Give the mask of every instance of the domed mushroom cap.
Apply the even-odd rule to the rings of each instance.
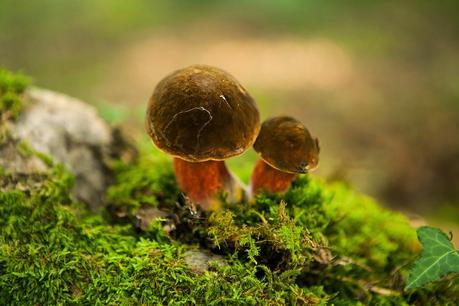
[[[220,69],[208,66],[195,65],[174,72],[159,82],[149,102],[146,119],[147,130],[154,143],[162,150],[177,157],[190,161],[221,160],[241,154],[253,144],[260,128],[259,112],[253,99],[234,77]]]
[[[264,121],[259,134],[254,145],[255,150],[266,163],[275,168],[284,172],[295,173],[304,173],[317,167],[319,156],[319,147],[318,140],[312,137],[307,129],[302,123],[291,117],[285,116],[279,116]]]

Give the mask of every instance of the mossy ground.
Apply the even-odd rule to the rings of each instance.
[[[26,76],[18,74],[14,74],[7,70],[0,68],[0,143],[4,143],[8,137],[9,139],[9,131],[8,126],[6,123],[17,118],[22,110],[23,106],[21,95],[26,88],[30,80]]]
[[[23,105],[20,98],[20,94],[24,91],[28,84],[29,80],[26,76],[22,75],[15,74],[0,68],[0,110],[1,120],[16,119],[20,113],[22,109]]]
[[[107,212],[101,215],[92,213],[70,196],[73,177],[61,165],[53,164],[47,174],[25,176],[0,170],[0,305],[84,304],[88,305],[221,304],[241,305],[314,304],[353,305],[357,304],[400,305],[408,304],[437,305],[455,304],[459,291],[459,279],[445,279],[421,290],[403,291],[408,269],[419,250],[415,231],[402,215],[382,208],[371,199],[357,194],[341,183],[327,184],[308,176],[301,176],[285,195],[264,194],[257,197],[255,203],[226,203],[221,211],[209,214],[194,210],[177,189],[169,159],[149,146],[140,145],[140,155],[137,161],[127,164],[120,161],[113,165],[117,180],[107,191]],[[186,250],[198,247],[222,255],[227,264],[213,263],[208,271],[196,272],[185,263]],[[139,230],[136,221],[137,211],[146,207],[155,207],[165,212],[167,216],[152,222],[147,230]]]

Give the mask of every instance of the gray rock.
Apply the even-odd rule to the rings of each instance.
[[[77,99],[61,94],[47,90],[35,88],[31,88],[23,95],[26,107],[10,130],[15,142],[23,141],[30,145],[34,150],[44,153],[59,162],[64,164],[76,177],[74,192],[75,196],[86,203],[91,209],[96,210],[101,206],[106,188],[113,178],[108,163],[110,159],[127,155],[131,157],[135,155],[135,150],[120,135],[118,130],[113,129],[99,117],[95,108]],[[15,171],[23,173],[44,171],[45,167],[36,160],[18,159],[14,161],[14,154],[8,146],[4,146],[5,153],[0,158],[0,165],[5,163],[7,171]],[[10,156],[8,160],[6,152]]]
[[[199,273],[200,272],[208,271],[211,267],[210,263],[213,262],[217,263],[219,265],[225,265],[226,263],[223,257],[219,255],[214,254],[209,251],[201,249],[193,249],[185,252],[185,261],[188,266],[194,271]]]
[[[157,208],[153,207],[143,207],[137,210],[136,215],[135,215],[137,222],[137,226],[140,230],[145,231],[149,231],[147,230],[151,227],[150,226],[155,220],[160,219],[164,220],[168,217],[167,213]],[[169,224],[164,228],[166,231],[168,233],[176,227],[170,227],[173,225]]]

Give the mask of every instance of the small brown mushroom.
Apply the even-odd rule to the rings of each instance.
[[[253,99],[234,77],[224,71],[214,67],[199,65],[195,65],[174,72],[159,82],[149,102],[146,119],[147,132],[157,147],[174,157],[174,168],[177,181],[179,186],[192,202],[198,203],[205,210],[218,208],[218,201],[215,196],[221,191],[227,192],[230,200],[241,200],[244,193],[241,185],[229,171],[225,165],[224,160],[241,154],[253,144],[260,128],[259,112]]]
[[[253,194],[263,190],[274,193],[286,191],[297,174],[302,173],[306,173],[316,168],[319,160],[319,144],[317,139],[312,137],[307,129],[302,123],[291,117],[285,116],[279,116],[264,121],[259,134],[254,145],[255,150],[261,159],[257,161],[251,177],[251,190]]]

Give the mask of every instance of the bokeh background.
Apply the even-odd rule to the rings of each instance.
[[[384,204],[413,216],[420,215],[429,222],[458,233],[459,213],[459,1],[341,1],[273,0],[211,1],[87,0],[73,1],[51,0],[0,0],[0,66],[27,73],[35,79],[35,84],[78,97],[96,106],[103,116],[115,124],[121,124],[133,135],[143,135],[143,116],[146,103],[157,81],[172,70],[194,63],[215,65],[228,71],[241,81],[258,102],[264,118],[277,114],[291,114],[301,119],[320,140],[322,149],[320,167],[315,174],[327,180],[343,180],[358,190],[376,197]],[[243,157],[231,160],[231,167],[247,181],[255,154],[250,152]]]

